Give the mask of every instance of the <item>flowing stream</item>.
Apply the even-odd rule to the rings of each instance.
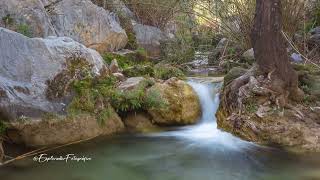
[[[22,160],[8,166],[0,169],[0,180],[99,180],[103,179],[110,180],[316,180],[320,179],[320,155],[311,154],[302,156],[293,155],[276,148],[269,148],[260,146],[244,141],[218,129],[215,117],[215,114],[219,104],[219,99],[218,92],[221,84],[215,84],[203,82],[200,83],[192,80],[188,82],[198,94],[201,104],[203,112],[199,124],[152,134],[136,135],[130,134],[107,138],[102,138],[86,143],[76,145],[52,152],[53,157],[64,156],[67,154],[74,154],[79,157],[84,156],[93,158],[88,162],[62,161],[52,161],[48,163],[41,163],[33,162],[33,158]]]

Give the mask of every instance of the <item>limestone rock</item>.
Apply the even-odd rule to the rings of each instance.
[[[152,121],[152,117],[146,113],[138,112],[140,113],[132,113],[128,115],[127,116],[124,120],[124,123],[127,129],[131,132],[137,132],[144,133],[153,132],[158,130],[158,127],[150,122]]]
[[[138,46],[142,47],[147,51],[148,55],[149,56],[154,58],[159,57],[161,52],[161,48],[160,46],[162,41],[166,41],[168,38],[166,34],[158,28],[156,27],[145,25],[140,24],[138,23],[134,23],[133,25],[133,29],[136,36],[136,41],[137,39]]]
[[[61,86],[57,87],[55,83],[51,84],[53,88],[63,91],[67,88],[69,80],[75,77],[61,76],[63,72],[68,71],[70,64],[79,62],[73,61],[78,59],[83,60],[93,74],[98,75],[100,70],[105,66],[102,58],[97,52],[78,43],[69,38],[63,37],[58,38],[52,37],[47,39],[35,38],[28,38],[22,35],[0,27],[0,88],[1,93],[0,102],[0,114],[4,114],[8,119],[17,119],[22,116],[31,117],[38,117],[45,112],[63,113],[65,110],[67,99],[57,91],[52,94],[52,96],[61,96],[53,99],[57,99],[53,101],[48,100],[48,92],[52,90],[49,87],[49,82],[55,80],[61,80]]]
[[[57,35],[54,28],[48,15],[41,0],[23,0],[25,1],[17,0],[0,0],[0,26],[16,31],[21,31],[23,26],[25,27],[25,31],[29,31],[31,37],[44,37]]]
[[[7,19],[8,23],[1,21],[0,26],[8,28],[15,31],[24,31],[24,33],[28,33],[32,37],[65,36],[70,37],[76,41],[81,43],[100,52],[112,51],[120,49],[126,46],[128,38],[125,31],[121,27],[115,14],[95,5],[89,0],[27,0],[23,1],[19,0],[2,0],[0,3],[0,19]]]
[[[98,136],[107,135],[113,134],[124,130],[124,125],[121,120],[119,116],[113,111],[113,116],[108,119],[103,125],[99,124],[95,118],[89,115],[82,115],[75,118],[53,119],[48,120],[32,121],[28,121],[22,122],[12,123],[10,128],[12,128],[16,131],[18,135],[11,136],[8,137],[15,142],[22,142],[29,146],[35,147],[39,146],[58,145],[93,138]]]
[[[190,85],[183,81],[179,80],[175,78],[172,78],[163,83],[157,83],[152,87],[151,87],[149,91],[155,90],[159,92],[161,96],[167,103],[167,107],[159,109],[148,109],[149,114],[153,117],[153,121],[158,124],[163,125],[183,125],[192,124],[196,123],[199,119],[201,112],[200,102],[198,97]]]
[[[49,7],[52,8],[49,14],[50,18],[52,19],[52,23],[56,30],[59,36],[67,36],[72,38],[77,41],[82,43],[88,47],[95,49],[100,52],[111,51],[117,50],[122,48],[126,46],[127,40],[127,36],[125,32],[118,23],[116,15],[111,13],[104,9],[95,5],[89,0],[62,0]]]

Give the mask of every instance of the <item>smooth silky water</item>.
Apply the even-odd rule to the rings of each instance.
[[[215,114],[219,104],[219,99],[218,92],[221,84],[200,83],[189,81],[189,83],[197,93],[200,99],[203,112],[199,124],[152,134],[121,135],[110,138],[100,138],[93,141],[64,148],[50,153],[56,157],[68,154],[74,154],[79,157],[82,156],[91,157],[92,161],[82,162],[62,162],[54,161],[47,163],[41,163],[33,162],[32,158],[19,161],[0,169],[0,180],[99,180],[103,179],[108,180],[320,180],[320,154],[311,154],[300,156],[291,154],[279,149],[259,146],[249,142],[244,141],[218,129],[215,117]]]

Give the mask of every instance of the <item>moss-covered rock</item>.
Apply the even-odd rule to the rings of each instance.
[[[156,83],[153,87],[149,89],[149,94],[153,90],[157,90],[160,94],[162,98],[167,102],[167,106],[162,108],[151,108],[147,110],[151,115],[155,123],[162,125],[183,125],[192,124],[196,123],[199,119],[201,112],[200,103],[197,95],[194,91],[191,86],[189,86],[186,82],[179,80],[175,78],[172,78],[163,83]]]

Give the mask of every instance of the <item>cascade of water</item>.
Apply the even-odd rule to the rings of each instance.
[[[198,124],[181,128],[174,131],[164,132],[148,135],[147,136],[169,137],[180,138],[190,141],[193,145],[202,146],[207,146],[221,151],[230,150],[241,151],[242,148],[248,148],[254,144],[252,143],[246,142],[228,133],[222,131],[218,129],[215,115],[219,105],[219,96],[218,91],[222,84],[204,83],[206,82],[189,81],[188,83],[194,90],[197,94],[199,98],[202,110],[202,115]]]

